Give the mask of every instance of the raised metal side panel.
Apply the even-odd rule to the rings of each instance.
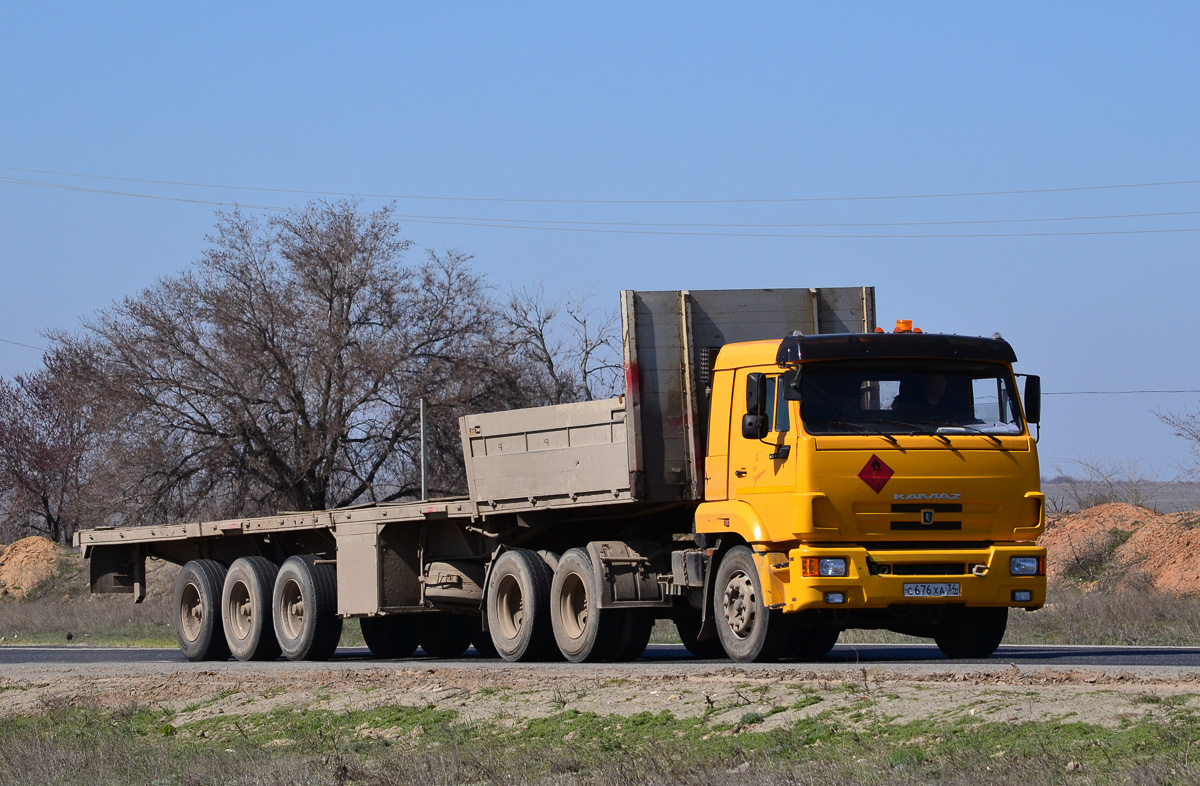
[[[641,447],[630,463],[644,472],[647,499],[661,501],[696,499],[702,495],[698,482],[707,435],[709,370],[718,349],[728,343],[781,338],[795,330],[807,333],[869,332],[875,325],[873,288],[841,288],[757,290],[704,290],[622,293],[626,362],[635,364],[626,375],[637,383],[628,387],[631,430]]]
[[[378,613],[380,606],[380,569],[378,527],[375,523],[351,523],[338,525],[335,531],[337,546],[337,587],[338,613],[344,615],[373,615]]]
[[[470,495],[483,513],[572,505],[609,503],[630,499],[630,476],[625,403],[620,399],[603,400],[466,416],[460,420]]]

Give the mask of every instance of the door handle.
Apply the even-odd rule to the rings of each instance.
[[[735,470],[735,476],[739,478],[745,477],[747,474],[747,470],[743,469]]]

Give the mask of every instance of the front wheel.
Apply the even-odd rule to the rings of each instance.
[[[838,629],[820,625],[796,624],[789,650],[790,655],[802,661],[812,661],[819,660],[826,656],[836,644],[841,632]]]
[[[693,615],[677,615],[674,620],[682,644],[691,654],[700,659],[719,659],[727,657],[718,634],[705,639],[698,639],[702,626],[698,612]]]
[[[315,555],[299,555],[288,558],[281,567],[277,576],[272,597],[272,608],[274,629],[284,656],[290,660],[328,660],[336,650],[342,630],[342,619],[337,614],[336,573],[334,566],[326,563],[318,564]]]
[[[721,644],[731,659],[740,662],[773,662],[781,656],[788,642],[788,621],[780,611],[766,608],[757,569],[750,548],[737,545],[722,558],[715,580],[714,615]]]
[[[1000,644],[1006,631],[1008,616],[1008,607],[989,607],[985,608],[960,608],[946,615],[934,635],[935,642],[946,657],[952,659],[980,659],[990,657]]]

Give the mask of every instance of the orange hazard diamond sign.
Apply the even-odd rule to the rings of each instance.
[[[888,481],[893,475],[894,471],[879,458],[873,454],[861,471],[858,473],[858,477],[877,493],[881,492]]]

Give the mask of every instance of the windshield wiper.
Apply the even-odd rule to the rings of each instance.
[[[997,445],[1003,447],[1004,442],[994,435],[969,425],[963,424],[947,424],[937,427],[940,433],[943,429],[960,429],[984,436],[991,440]]]
[[[858,429],[865,433],[883,437],[894,445],[899,447],[900,443],[890,434],[876,428],[872,428],[866,424],[843,421],[818,421],[831,426],[848,427]]]

